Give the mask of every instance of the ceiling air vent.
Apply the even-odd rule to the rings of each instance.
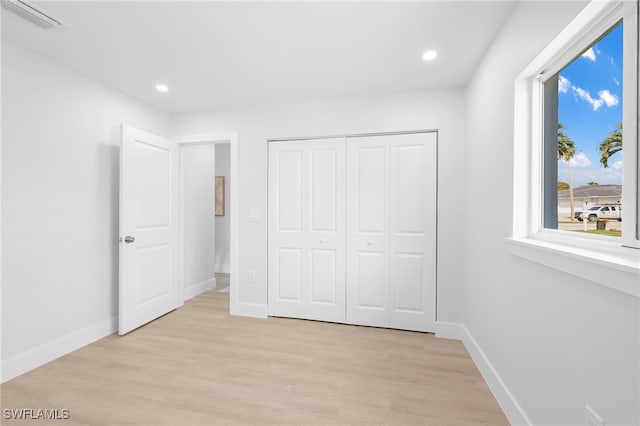
[[[23,0],[1,0],[1,4],[2,8],[15,14],[45,30],[67,26],[59,20],[46,13]]]

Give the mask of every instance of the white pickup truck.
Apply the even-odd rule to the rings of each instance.
[[[582,221],[584,217],[590,222],[594,222],[599,219],[614,219],[622,222],[622,215],[620,206],[612,205],[604,206],[600,206],[596,205],[589,208],[584,213],[581,211],[576,211],[574,217],[580,221]]]

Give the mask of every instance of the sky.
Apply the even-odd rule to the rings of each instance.
[[[576,153],[571,162],[574,188],[592,181],[601,184],[622,184],[622,151],[609,158],[609,166],[606,170],[600,163],[599,143],[622,121],[622,24],[618,24],[608,35],[601,39],[561,71],[558,78],[558,121],[565,126],[565,134],[576,143]],[[568,182],[567,163],[561,160],[558,164],[558,177],[560,181]]]

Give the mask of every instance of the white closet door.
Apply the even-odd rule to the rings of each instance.
[[[436,231],[436,133],[431,133],[407,134],[348,138],[347,146],[347,323],[425,331],[435,331]]]
[[[274,315],[304,318],[306,290],[303,280],[305,269],[305,251],[306,238],[304,224],[305,207],[304,202],[304,174],[305,148],[303,144],[297,143],[282,142],[269,144],[268,197],[269,201],[268,212],[268,230],[269,234],[268,249],[268,292],[269,314]]]
[[[389,279],[388,256],[388,186],[389,150],[388,137],[384,136],[348,138],[347,143],[347,309],[346,319],[348,323],[378,326],[388,326],[388,283]]]
[[[342,322],[345,318],[345,222],[344,216],[345,180],[345,147],[344,138],[306,141],[274,142],[269,144],[269,271],[268,284],[269,315],[284,316]]]
[[[389,327],[420,331],[435,331],[436,261],[436,206],[437,200],[436,133],[393,135],[389,137],[390,150],[389,181],[389,216],[390,224],[389,233],[390,277],[389,296]]]
[[[316,140],[308,143],[308,167],[306,191],[308,211],[307,236],[307,318],[312,319],[339,322],[345,322],[345,188],[346,148],[344,138]]]

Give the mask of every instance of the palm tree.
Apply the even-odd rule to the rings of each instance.
[[[565,127],[562,123],[558,123],[558,158],[563,160],[567,163],[568,169],[568,173],[570,201],[570,218],[571,222],[574,222],[574,201],[572,179],[572,173],[570,160],[572,159],[575,154],[576,148],[574,141],[569,138],[564,132]]]
[[[608,167],[608,160],[616,153],[622,151],[622,122],[619,122],[614,130],[600,143],[599,147],[600,155],[601,153],[600,161],[603,167],[606,168]]]

